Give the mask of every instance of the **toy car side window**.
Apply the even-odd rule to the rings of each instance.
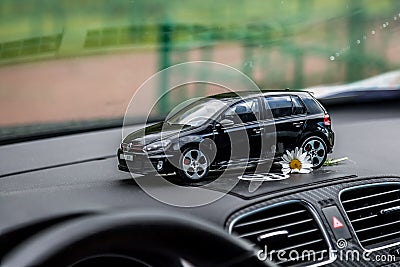
[[[268,105],[271,110],[272,114],[274,118],[278,118],[292,115],[292,101],[290,96],[268,96],[270,97],[266,97],[266,102],[267,100]]]
[[[260,108],[259,104],[258,99],[248,99],[250,100],[245,100],[238,103],[228,108],[228,109],[224,114],[221,119],[227,119],[232,120],[235,124],[246,123],[256,121],[260,118]]]
[[[298,115],[305,114],[306,113],[306,109],[303,103],[299,97],[297,96],[291,96],[293,104],[293,113],[294,115]]]

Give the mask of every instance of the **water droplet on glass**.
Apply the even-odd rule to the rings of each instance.
[[[341,56],[340,55],[339,51],[338,53],[337,51],[335,55],[337,56],[335,57],[337,57]]]
[[[395,17],[392,19],[397,20],[397,16],[393,16]]]
[[[359,44],[362,42],[359,40],[357,40],[356,43]]]
[[[335,57],[334,56],[330,56],[329,60],[330,59],[332,61],[336,60],[335,59]]]
[[[371,33],[372,34],[374,35],[376,33],[375,30],[372,30]]]

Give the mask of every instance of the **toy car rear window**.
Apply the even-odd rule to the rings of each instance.
[[[306,106],[308,115],[309,114],[318,114],[323,113],[325,112],[321,105],[317,102],[317,100],[313,98],[313,97],[309,95],[305,95],[305,96],[301,98]]]

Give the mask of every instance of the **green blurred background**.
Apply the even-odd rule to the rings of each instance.
[[[3,82],[0,91],[4,106],[8,103],[7,110],[8,116],[0,117],[0,125],[32,123],[122,116],[129,99],[137,86],[152,74],[171,65],[192,60],[207,60],[221,62],[237,68],[247,74],[262,88],[304,88],[320,84],[337,84],[351,82],[392,70],[398,69],[400,61],[399,37],[400,23],[400,0],[253,0],[187,1],[171,0],[167,1],[153,0],[74,1],[66,0],[0,0],[0,78]],[[137,79],[129,84],[131,91],[118,92],[118,85],[107,93],[107,101],[119,94],[109,113],[96,113],[89,106],[112,105],[107,102],[84,102],[75,104],[89,107],[81,114],[66,116],[68,109],[63,110],[63,116],[46,116],[42,114],[51,112],[41,107],[48,105],[47,109],[67,98],[78,99],[86,96],[62,94],[56,98],[45,90],[66,90],[57,87],[58,80],[47,80],[43,78],[42,86],[38,85],[35,94],[39,94],[31,110],[43,115],[38,116],[23,114],[14,121],[9,119],[13,107],[29,101],[23,98],[24,93],[38,75],[33,70],[46,71],[46,62],[49,69],[65,68],[74,58],[92,62],[97,58],[108,59],[89,66],[70,66],[68,79],[72,80],[83,75],[87,69],[100,66],[111,76],[118,71],[119,66],[113,66],[110,56],[119,56],[136,60],[131,74]],[[102,81],[92,84],[82,84],[81,90],[101,92]],[[24,79],[25,83],[7,79],[11,74]],[[147,72],[140,73],[141,64],[149,64]],[[65,88],[77,87],[81,84],[77,81]],[[172,104],[166,99],[164,110]],[[102,75],[94,71],[89,75]]]

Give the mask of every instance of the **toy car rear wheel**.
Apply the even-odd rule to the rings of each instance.
[[[303,143],[301,147],[305,153],[306,151],[308,156],[309,156],[314,169],[318,169],[319,168],[325,163],[327,156],[327,146],[324,140],[321,138],[317,136],[314,136],[307,138]]]
[[[177,173],[182,179],[186,181],[193,182],[199,181],[203,179],[207,176],[209,169],[210,162],[208,157],[206,153],[197,148],[191,147],[186,149],[185,149],[180,158],[179,163],[179,167]]]

